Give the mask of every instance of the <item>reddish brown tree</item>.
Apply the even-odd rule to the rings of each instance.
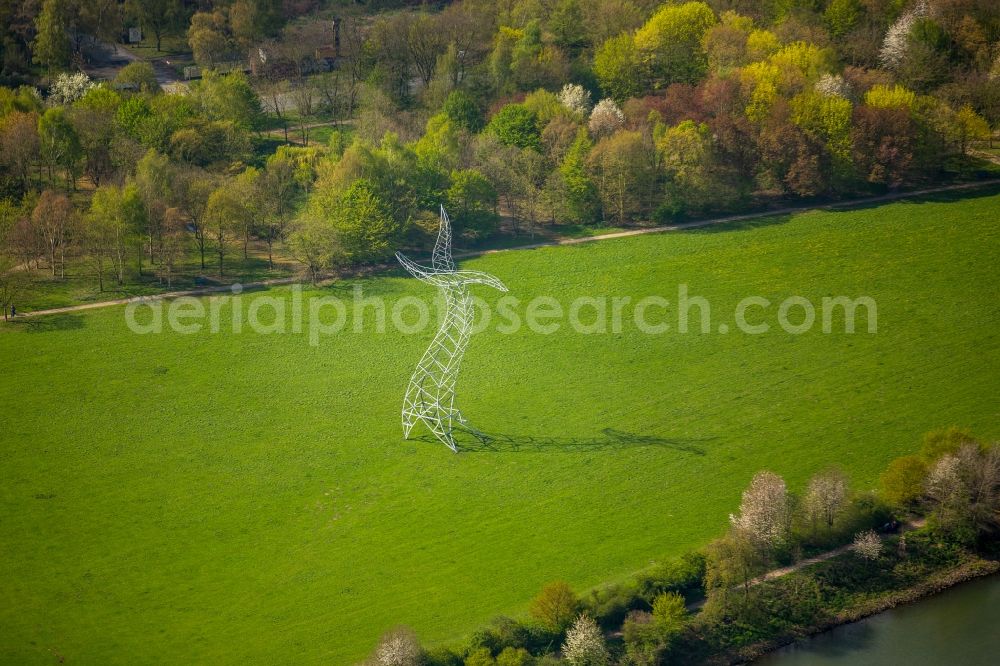
[[[34,112],[27,113],[15,111],[0,120],[0,163],[8,170],[21,192],[28,191],[30,184],[30,174],[32,165],[37,162],[39,154],[38,117]]]
[[[760,156],[762,183],[765,187],[802,196],[813,196],[828,189],[823,148],[789,120],[787,104],[780,102],[775,105],[760,132],[757,143]]]
[[[874,108],[867,106],[859,106],[854,110],[852,128],[853,159],[858,170],[868,182],[897,188],[910,177],[914,167],[914,153],[917,128],[907,109],[899,108]]]

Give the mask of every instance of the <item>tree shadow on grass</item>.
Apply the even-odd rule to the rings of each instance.
[[[694,221],[691,226],[678,229],[679,233],[707,234],[749,230],[788,223],[792,220],[794,214],[776,212],[772,214],[763,213],[759,217],[721,222],[708,222]]]
[[[840,199],[828,198],[787,202],[787,207],[797,209],[790,210],[780,205],[770,212],[766,210],[749,210],[742,214],[752,217],[723,222],[708,220],[688,220],[679,222],[679,232],[698,234],[742,231],[788,223],[795,217],[805,213],[819,211],[837,213],[847,213],[874,209],[897,203],[919,204],[928,203],[950,203],[979,198],[992,197],[1000,192],[1000,184],[984,184],[976,187],[920,194],[919,191],[877,192],[855,198]]]
[[[917,193],[900,192],[886,194],[894,194],[896,198],[885,201],[874,201],[860,202],[852,204],[846,201],[844,205],[831,208],[832,212],[848,212],[878,208],[893,203],[921,204],[928,203],[954,203],[969,200],[993,197],[1000,193],[1000,184],[984,184],[964,189],[948,190],[921,194]],[[973,185],[974,181],[968,184]]]
[[[7,323],[14,329],[30,333],[41,333],[65,330],[76,330],[84,328],[84,317],[78,314],[64,313],[29,318],[25,317],[17,318]]]
[[[306,289],[313,289],[323,292],[325,296],[332,296],[342,299],[349,306],[354,302],[357,286],[361,287],[360,298],[385,297],[392,297],[409,292],[405,283],[385,278],[411,277],[402,270],[396,271],[390,265],[389,270],[385,275],[366,275],[354,276],[313,287],[308,285]]]
[[[672,449],[686,454],[704,456],[707,451],[698,443],[708,441],[713,438],[667,438],[650,435],[644,435],[608,428],[604,428],[599,436],[589,437],[569,437],[484,433],[475,434],[467,431],[455,431],[454,436],[460,452],[467,453],[497,453],[527,451],[572,453],[605,450],[620,450],[645,447]],[[436,444],[438,441],[433,435],[425,434],[413,439]]]

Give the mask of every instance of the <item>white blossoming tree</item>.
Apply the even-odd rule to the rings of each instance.
[[[581,614],[567,632],[562,652],[567,662],[573,666],[607,666],[610,662],[610,656],[603,636],[595,621],[586,614]]]
[[[743,493],[739,513],[729,517],[736,532],[761,549],[766,550],[782,544],[786,540],[789,527],[789,504],[786,484],[780,476],[768,471],[761,471],[754,476],[749,486]]]
[[[558,99],[563,106],[575,114],[585,118],[590,111],[592,103],[590,92],[578,84],[565,84],[559,94]]]
[[[946,454],[939,459],[928,475],[926,482],[927,494],[940,505],[949,505],[957,501],[959,496],[963,489],[963,485],[959,471],[959,460],[957,456],[950,454]]]
[[[928,6],[926,0],[920,0],[912,8],[901,14],[888,30],[884,39],[879,55],[879,61],[882,66],[889,69],[893,69],[901,64],[906,55],[910,33],[917,20],[926,16],[928,12]]]
[[[422,663],[423,651],[414,633],[406,628],[399,628],[386,633],[381,639],[372,657],[369,661],[370,666],[418,666]]]
[[[828,73],[822,75],[817,81],[814,86],[815,91],[820,94],[827,97],[839,97],[849,99],[852,95],[852,88],[840,74],[833,75]]]
[[[95,85],[86,74],[81,72],[71,74],[67,73],[62,73],[57,76],[53,82],[50,91],[50,99],[53,104],[60,105],[68,105],[84,96],[88,90]]]
[[[625,121],[624,114],[615,102],[611,98],[607,98],[600,101],[594,108],[591,113],[588,125],[591,133],[597,136],[605,136],[613,134],[623,126]]]
[[[856,554],[864,559],[872,561],[877,560],[882,553],[883,545],[881,538],[872,529],[856,533],[853,544],[853,549]]]

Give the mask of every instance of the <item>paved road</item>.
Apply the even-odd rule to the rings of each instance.
[[[881,203],[939,193],[965,190],[1000,184],[1000,179],[992,179],[969,183],[965,183],[883,195],[823,205],[812,205],[792,206],[761,212],[713,218],[692,222],[638,229],[580,238],[556,240],[506,248],[467,252],[455,254],[454,258],[468,258],[503,252],[578,244],[655,233],[684,230],[813,210],[827,210],[846,209],[876,203]],[[204,295],[229,290],[229,285],[204,289],[172,292],[155,295],[112,300],[24,313],[18,315],[26,317],[65,313],[124,304],[134,301]],[[245,289],[297,283],[302,281],[297,276],[244,284]]]

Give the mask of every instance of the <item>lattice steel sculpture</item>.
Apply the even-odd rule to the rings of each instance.
[[[452,232],[449,218],[442,205],[440,212],[440,226],[431,261],[431,267],[419,265],[397,251],[396,257],[406,270],[418,279],[438,287],[444,296],[446,308],[442,323],[430,345],[421,358],[409,382],[402,409],[403,438],[407,438],[416,422],[423,422],[435,436],[453,451],[458,451],[453,434],[457,427],[483,440],[488,438],[469,424],[455,404],[455,388],[462,358],[471,336],[474,318],[473,302],[468,288],[468,284],[485,284],[506,293],[507,289],[499,279],[482,272],[457,270],[452,254]]]

